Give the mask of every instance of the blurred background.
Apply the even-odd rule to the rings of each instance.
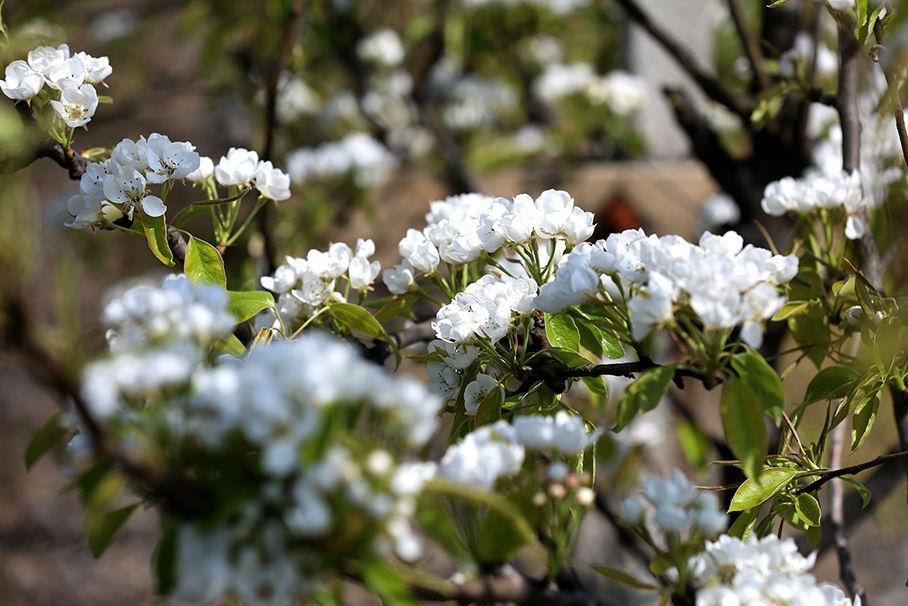
[[[287,254],[301,256],[330,242],[372,237],[384,268],[398,261],[397,243],[408,227],[420,227],[430,201],[470,190],[505,196],[563,188],[598,219],[595,239],[632,226],[696,239],[703,230],[734,226],[755,243],[765,244],[752,220],[760,218],[783,245],[789,228],[760,214],[759,201],[765,183],[815,164],[815,150],[833,138],[823,126],[830,113],[796,96],[783,97],[758,127],[704,89],[703,72],[734,95],[751,94],[758,79],[725,0],[440,0],[78,0],[8,0],[1,5],[8,44],[1,54],[6,64],[41,44],[69,43],[71,49],[109,57],[115,71],[107,80],[113,103],[100,106],[87,131],[77,133],[75,148],[110,147],[123,138],[158,132],[191,143],[216,160],[232,146],[259,150],[292,176],[294,196],[266,213],[252,234],[225,258],[234,287],[250,287]],[[56,460],[47,458],[26,475],[21,455],[30,436],[58,406],[12,357],[0,350],[0,603],[7,605],[113,606],[153,603],[149,558],[157,535],[152,514],[135,517],[100,562],[92,559],[81,537],[79,507]],[[116,282],[163,272],[142,241],[117,232],[87,233],[64,229],[66,200],[79,186],[46,158],[15,174],[0,176],[0,267],[2,287],[24,291],[46,341],[74,368],[104,347],[97,320],[105,291]],[[673,402],[643,417],[612,445],[605,471],[617,493],[642,466],[662,474],[676,465],[697,472],[704,483],[721,483],[719,475],[703,465],[718,427],[714,394],[691,388],[672,393]],[[908,513],[901,470],[885,466],[865,476],[875,500],[851,530],[857,574],[875,604],[908,604]],[[766,69],[775,82],[810,76],[811,87],[835,91],[835,28],[811,0],[767,12],[761,0],[741,1],[745,22],[762,35]],[[578,562],[636,566],[605,519],[591,512],[577,555]],[[14,152],[26,136],[10,102],[0,105],[0,156]],[[896,435],[880,432],[880,443],[869,445],[847,462],[863,461],[888,450]],[[822,543],[818,576],[837,578],[834,550]],[[647,603],[644,598],[604,586],[603,603]],[[803,394],[798,368],[787,382],[791,402]],[[867,93],[880,93],[879,79],[868,76]],[[681,43],[681,50],[656,40],[662,33]],[[887,219],[896,227],[901,216],[899,205]],[[897,26],[892,48],[904,37]]]

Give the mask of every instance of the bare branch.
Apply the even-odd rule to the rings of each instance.
[[[901,90],[900,83],[892,72],[884,68],[881,63],[882,56],[887,50],[884,44],[883,21],[877,21],[874,27],[874,35],[877,43],[871,54],[873,61],[879,64],[887,83],[888,93],[892,100],[894,105],[893,111],[903,157],[908,168],[908,131],[906,127],[903,107],[901,100]]]
[[[746,54],[759,89],[764,90],[770,87],[772,83],[766,71],[763,55],[758,41],[747,22],[746,16],[737,0],[727,0],[728,7],[734,23],[736,31]]]
[[[635,0],[617,0],[629,17],[650,34],[674,59],[685,72],[692,78],[707,97],[725,106],[733,112],[746,120],[750,118],[750,104],[748,100],[738,98],[723,87],[717,78],[701,67],[687,49],[682,46],[661,27],[654,22],[639,6]]]

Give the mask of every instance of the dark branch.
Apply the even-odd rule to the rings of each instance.
[[[853,475],[869,469],[895,461],[908,459],[908,450],[891,453],[877,457],[869,461],[863,463],[819,473],[815,474],[820,477],[811,483],[796,490],[795,494],[807,493],[816,491],[829,481],[836,478],[848,475]]]
[[[735,96],[725,89],[716,77],[700,67],[693,56],[662,28],[653,21],[638,5],[635,0],[617,0],[629,17],[650,34],[674,59],[695,82],[707,97],[725,106],[733,112],[746,120],[750,118],[749,102]]]
[[[43,348],[35,339],[25,303],[21,296],[12,296],[6,301],[5,308],[6,323],[4,327],[3,341],[19,354],[32,374],[60,397],[61,405],[65,410],[65,402],[71,403],[82,427],[90,439],[96,457],[116,463],[136,484],[138,488],[161,500],[165,508],[177,515],[192,516],[201,515],[210,511],[211,493],[203,484],[175,473],[149,460],[142,459],[134,453],[123,449],[105,433],[101,424],[94,416],[88,403],[83,399],[77,380],[69,370]]]
[[[772,84],[765,68],[764,58],[758,41],[747,22],[746,16],[737,0],[727,0],[729,10],[742,46],[747,56],[756,82],[760,90],[768,89]]]

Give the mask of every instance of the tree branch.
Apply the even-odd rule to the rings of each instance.
[[[764,59],[759,43],[748,24],[746,16],[737,0],[727,0],[729,10],[742,46],[746,54],[759,90],[766,90],[772,85],[765,68]]]
[[[272,160],[275,136],[279,123],[277,112],[277,99],[279,91],[280,77],[284,70],[301,28],[304,14],[305,0],[295,0],[291,5],[285,19],[277,54],[269,71],[265,99],[265,136],[261,156],[262,161]],[[263,241],[264,261],[263,274],[271,274],[275,270],[277,253],[273,227],[273,205],[265,204],[257,217],[257,225]]]
[[[894,116],[902,153],[907,167],[908,167],[908,130],[906,126],[903,107],[901,100],[901,87],[895,76],[891,71],[884,68],[880,62],[883,54],[888,50],[883,45],[884,40],[883,21],[876,21],[874,28],[874,35],[877,43],[871,53],[872,60],[878,64],[885,77],[888,89],[888,93],[894,104]]]
[[[638,5],[635,0],[617,0],[629,17],[652,36],[696,83],[707,97],[725,106],[733,112],[746,120],[750,119],[750,104],[748,100],[740,99],[725,89],[714,75],[710,74],[700,66],[687,49],[683,47],[663,29],[652,20]]]
[[[816,491],[829,481],[847,475],[853,475],[869,469],[895,461],[908,459],[908,450],[904,450],[882,455],[866,462],[846,467],[815,473],[819,478],[811,483],[794,491],[797,494],[807,493]]]
[[[131,451],[123,449],[106,435],[101,424],[94,416],[89,405],[83,398],[77,381],[70,371],[44,349],[34,338],[27,307],[21,296],[12,296],[5,303],[6,322],[3,333],[4,341],[26,361],[26,368],[60,397],[62,409],[67,410],[63,403],[70,402],[91,442],[96,457],[116,463],[142,489],[161,499],[165,508],[175,514],[191,517],[201,515],[210,511],[211,492],[199,482],[175,473],[152,461],[141,458]]]
[[[839,575],[852,598],[859,598],[862,605],[867,606],[866,596],[856,576],[845,528],[844,509],[844,487],[841,479],[832,483],[830,498],[831,502],[830,520],[839,563]],[[831,439],[831,465],[836,467],[841,461],[844,449],[846,424],[840,423],[833,433]]]

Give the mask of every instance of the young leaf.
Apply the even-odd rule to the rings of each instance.
[[[263,310],[274,306],[274,299],[271,293],[265,291],[255,290],[253,291],[227,291],[228,295],[228,312],[240,323],[247,321]]]
[[[728,510],[729,512],[740,511],[747,511],[757,507],[776,494],[791,482],[799,472],[795,469],[777,468],[764,469],[759,478],[749,478],[743,482],[734,495]]]
[[[842,366],[830,366],[819,371],[810,382],[805,393],[804,402],[808,404],[816,401],[843,398],[850,392],[858,375],[856,371],[850,368]]]
[[[759,508],[755,507],[743,511],[739,514],[733,523],[729,528],[726,533],[730,536],[745,540],[752,531],[760,512]]]
[[[612,431],[621,431],[639,411],[645,412],[655,408],[667,390],[673,378],[677,366],[670,364],[650,369],[644,372],[632,383],[626,388],[619,401],[618,410],[618,417]]]
[[[751,479],[759,476],[767,450],[767,432],[761,408],[751,390],[740,379],[732,378],[725,383],[721,398],[721,413],[726,439],[732,451],[741,462],[745,474]]]
[[[242,342],[233,334],[231,334],[226,337],[219,340],[218,341],[215,346],[218,351],[237,357],[242,357],[246,354],[246,349]]]
[[[174,266],[174,261],[173,254],[169,246],[167,235],[167,228],[163,216],[157,217],[151,217],[142,213],[140,216],[143,230],[150,250],[161,262],[168,266]]]
[[[56,413],[36,432],[27,445],[24,456],[26,470],[30,470],[38,461],[54,447],[69,433],[70,429],[62,423],[62,413]]]
[[[213,284],[226,288],[226,275],[222,257],[215,247],[203,240],[190,236],[187,247],[184,265],[184,272],[194,284],[201,285]]]
[[[879,394],[873,394],[862,401],[855,409],[852,419],[852,451],[856,450],[861,447],[873,426],[880,404]]]
[[[634,589],[650,591],[655,591],[659,589],[657,586],[647,582],[639,580],[628,573],[618,569],[604,566],[592,566],[593,570],[613,581],[627,587]]]
[[[862,499],[862,509],[867,507],[871,501],[872,497],[870,490],[862,483],[854,478],[853,476],[842,476],[841,479],[852,486],[858,492]]]
[[[95,514],[89,514],[86,527],[86,535],[90,551],[94,558],[98,558],[104,553],[117,533],[140,503],[136,503],[131,505],[107,512]]]
[[[382,604],[389,606],[419,606],[419,602],[414,598],[408,586],[396,571],[388,563],[376,563],[365,566],[361,573],[366,585],[380,597]]]
[[[385,341],[390,341],[389,337],[380,322],[365,309],[357,305],[346,303],[334,303],[329,306],[328,311],[335,319],[350,330],[367,336],[373,338]]]
[[[500,386],[497,386],[486,395],[480,403],[475,416],[475,426],[480,426],[494,423],[501,418],[501,409],[504,398],[503,391]]]
[[[784,393],[781,378],[759,353],[748,347],[744,352],[733,356],[731,362],[733,368],[744,383],[754,395],[764,411],[771,416],[777,425],[781,422],[784,405]]]
[[[795,500],[794,505],[797,515],[803,522],[809,526],[820,526],[822,518],[822,513],[820,505],[816,498],[812,495],[807,493],[803,493],[798,495]]]
[[[573,318],[566,314],[545,314],[545,329],[550,345],[576,352],[580,350],[580,336],[576,325]]]

